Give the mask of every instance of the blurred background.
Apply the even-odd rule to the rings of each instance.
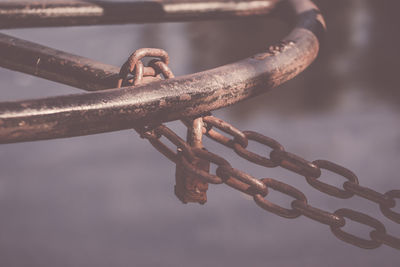
[[[175,166],[132,130],[66,139],[0,145],[0,266],[287,266],[395,266],[400,260],[400,252],[385,246],[373,250],[363,250],[338,240],[327,227],[303,217],[292,220],[279,217],[261,209],[249,198],[224,185],[210,186],[206,205],[183,204],[174,196]],[[327,159],[347,167],[357,174],[361,184],[382,192],[400,188],[399,169],[400,155],[400,93],[399,86],[400,38],[398,32],[400,2],[395,0],[317,0],[317,4],[326,18],[328,30],[320,55],[314,64],[296,78],[261,96],[213,113],[243,130],[255,130],[277,139],[287,150],[311,160]],[[266,49],[289,32],[291,26],[277,19],[257,19],[141,25],[101,26],[7,30],[1,32],[114,65],[120,66],[131,52],[142,47],[159,47],[168,51],[171,58],[171,67],[177,76],[200,71],[235,61]],[[357,197],[347,200],[341,200],[322,194],[307,184],[304,178],[279,168],[267,169],[241,160],[230,151],[207,140],[206,145],[223,155],[235,166],[259,178],[272,177],[297,187],[306,194],[312,205],[332,212],[339,208],[351,208],[370,214],[384,223],[390,233],[400,236],[400,227],[382,216],[377,205]],[[1,89],[0,100],[5,101],[81,92],[74,88],[0,68]],[[344,229],[361,236],[368,236],[369,228],[350,221]],[[289,205],[291,198],[271,191],[270,199],[282,205]],[[324,179],[337,186],[344,181],[338,176],[323,171]],[[177,123],[169,123],[182,134],[185,130]],[[267,153],[252,143],[251,148],[260,153]]]

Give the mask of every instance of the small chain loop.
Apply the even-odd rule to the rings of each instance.
[[[371,238],[376,241],[384,244],[396,249],[400,250],[400,239],[390,235],[386,233],[376,231],[372,231],[370,234]]]
[[[279,164],[263,156],[261,156],[248,150],[239,143],[235,142],[233,145],[235,152],[240,156],[256,164],[267,167],[275,167],[279,166]],[[252,140],[267,146],[275,150],[284,150],[283,146],[275,140],[273,139],[253,131],[243,131],[243,133],[248,140]]]
[[[255,194],[254,199],[255,203],[262,208],[279,216],[287,218],[295,218],[301,215],[300,211],[293,209],[287,209],[277,205],[267,200],[260,194]],[[295,188],[287,184],[278,181],[271,178],[265,178],[260,180],[268,187],[285,194],[291,196],[296,199],[302,202],[307,203],[307,199],[303,193]]]
[[[344,189],[366,199],[384,206],[389,207],[394,207],[396,203],[395,203],[394,199],[390,198],[385,195],[378,192],[369,188],[361,186],[358,184],[352,182],[346,181],[343,185]]]
[[[226,166],[219,166],[216,171],[217,175],[224,179],[224,183],[242,192],[252,196],[259,194],[265,197],[268,193],[268,189],[266,185],[261,181],[246,173],[234,168],[224,165]]]
[[[142,62],[140,61],[138,61],[135,68],[135,75],[133,81],[133,85],[138,85],[142,82],[144,74],[144,66]]]
[[[208,124],[206,125],[208,126],[210,125],[219,129],[224,132],[228,133],[234,137],[234,140],[228,138],[217,132],[212,129],[208,130],[206,134],[211,138],[220,143],[228,147],[233,148],[234,141],[235,142],[239,143],[242,147],[247,147],[248,143],[248,141],[245,135],[239,130],[234,127],[230,124],[224,121],[213,116],[203,116],[203,121]]]
[[[224,182],[222,178],[216,175],[211,174],[203,170],[198,168],[190,163],[185,157],[181,157],[181,160],[183,165],[186,170],[192,174],[197,176],[203,179],[207,182],[213,184],[220,184]],[[204,149],[192,148],[192,150],[196,156],[207,160],[219,166],[230,166],[229,162],[226,161],[226,160],[219,156]]]
[[[149,66],[156,70],[157,72],[157,73],[162,73],[165,79],[170,79],[175,77],[172,71],[166,63],[157,59],[154,59],[149,62]]]
[[[341,217],[335,214],[327,212],[317,208],[311,206],[306,203],[302,202],[303,201],[294,200],[291,204],[293,208],[294,209],[298,211],[303,215],[311,219],[330,226],[337,227],[343,227],[345,224],[345,220]]]
[[[143,48],[135,51],[127,60],[122,66],[119,73],[119,78],[117,82],[117,87],[119,88],[124,85],[125,85],[129,74],[133,74],[133,70],[136,69],[140,68],[140,60],[145,57],[157,57],[161,59],[165,64],[169,64],[169,57],[167,52],[161,49],[151,48]],[[140,80],[135,84],[134,82],[134,86],[140,83]],[[140,79],[142,78],[136,78],[137,76],[133,80]],[[137,71],[134,72],[137,73]],[[142,73],[144,72],[143,70]]]
[[[179,162],[178,161],[178,155],[163,143],[160,140],[158,135],[153,132],[155,131],[148,131],[144,133],[143,132],[142,137],[147,139],[152,145],[155,148],[161,153],[169,159],[175,163]]]
[[[374,228],[376,232],[385,234],[386,230],[383,224],[379,221],[365,214],[349,209],[339,209],[333,213],[339,216],[344,217],[349,219]],[[361,248],[370,249],[379,247],[382,243],[378,241],[373,239],[369,240],[362,238],[356,236],[343,231],[340,227],[334,226],[330,226],[331,230],[336,237],[345,242],[352,244]],[[373,232],[371,230],[370,236]]]
[[[388,218],[393,221],[397,223],[400,223],[400,214],[390,209],[394,207],[383,205],[381,203],[380,208],[381,212]],[[400,190],[393,190],[386,192],[384,195],[388,197],[390,199],[394,201],[395,198],[400,199]]]
[[[353,192],[341,189],[323,182],[319,181],[317,176],[308,175],[305,176],[308,183],[315,188],[320,191],[335,197],[346,199],[351,197],[355,194]],[[354,184],[358,184],[358,178],[354,173],[347,169],[341,166],[329,161],[323,160],[317,160],[312,163],[316,166],[321,169],[325,169],[342,176]]]
[[[314,163],[310,162],[299,156],[289,152],[281,150],[274,150],[270,153],[270,157],[272,161],[284,168],[304,176],[320,177],[322,171]]]
[[[196,157],[195,156],[192,151],[192,148],[181,138],[170,129],[164,125],[161,125],[154,129],[154,131],[158,134],[164,136],[175,145],[180,149],[182,150],[182,152],[188,159],[192,160]]]

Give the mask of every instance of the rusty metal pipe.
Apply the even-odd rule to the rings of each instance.
[[[27,41],[14,37],[0,33],[0,66],[29,74],[86,90],[90,91],[106,89],[116,87],[116,82],[118,78],[119,68],[99,62],[83,57],[75,55]]]
[[[319,38],[324,31],[325,27],[324,21],[317,7],[309,0],[290,0],[289,2],[294,10],[298,21],[296,26],[290,34],[275,46],[271,46],[268,50],[237,62],[206,71],[167,80],[134,87],[126,87],[119,89],[111,89],[97,92],[14,102],[4,102],[0,104],[0,143],[8,143],[76,136],[127,129],[143,124],[175,120],[187,116],[193,116],[227,106],[267,91],[294,77],[311,64],[318,54],[319,46]]]
[[[93,1],[88,0],[84,1],[33,1],[29,2],[25,1],[17,1],[0,3],[0,29],[13,28],[62,26],[88,25],[111,24],[142,23],[174,21],[181,21],[243,17],[258,15],[265,15],[271,11],[278,0],[261,0],[239,1],[206,0],[188,1],[177,0],[159,1],[155,0],[149,1],[127,1],[123,2]]]

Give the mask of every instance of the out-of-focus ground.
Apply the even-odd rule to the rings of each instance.
[[[132,130],[65,139],[4,145],[0,147],[0,266],[267,266],[396,266],[400,260],[400,252],[385,246],[373,250],[363,250],[336,239],[327,227],[303,217],[292,220],[282,218],[258,208],[253,201],[224,185],[210,186],[207,205],[181,204],[173,194],[175,167]],[[328,159],[352,169],[359,177],[360,183],[381,192],[400,188],[400,113],[399,66],[400,62],[399,1],[347,0],[318,0],[329,29],[320,57],[309,69],[290,82],[266,94],[213,113],[241,128],[256,130],[277,139],[290,151],[310,159]],[[171,57],[171,66],[176,75],[191,73],[235,61],[261,51],[286,34],[290,30],[284,22],[268,19],[210,22],[8,30],[2,32],[119,66],[133,50],[142,47],[158,47],[166,49]],[[245,162],[222,147],[210,143],[205,144],[229,158],[232,164],[260,178],[273,177],[297,187],[307,195],[312,205],[331,211],[344,207],[354,208],[378,218],[386,225],[389,232],[400,237],[400,226],[382,217],[377,205],[357,197],[347,200],[339,200],[321,193],[309,186],[303,178],[281,169],[267,169]],[[4,101],[80,92],[73,88],[0,68],[1,91],[0,99]],[[369,228],[350,222],[346,230],[367,237]],[[287,196],[272,192],[271,199],[284,206],[291,202]],[[325,181],[331,180],[338,186],[343,180],[324,171]]]

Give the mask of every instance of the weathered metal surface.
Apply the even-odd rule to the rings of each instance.
[[[257,15],[264,15],[270,12],[279,0],[227,1],[215,0],[209,1],[203,0],[189,1],[169,0],[167,1],[128,1],[120,2],[98,1],[38,1],[34,2],[18,1],[0,3],[0,28],[15,28],[28,27],[90,25],[107,24],[144,23],[154,22],[200,20],[207,19],[215,19],[252,16]]]
[[[170,159],[180,166],[180,171],[192,174],[199,179],[212,184],[219,184],[223,183],[239,191],[252,196],[258,206],[279,216],[292,219],[302,216],[308,217],[312,220],[329,226],[334,235],[343,241],[361,248],[370,249],[376,248],[384,244],[396,249],[400,249],[400,239],[393,235],[386,232],[385,226],[378,220],[364,213],[348,209],[339,209],[332,213],[315,207],[308,203],[307,197],[299,190],[290,185],[271,178],[258,179],[240,170],[234,168],[223,157],[202,148],[194,147],[180,139],[176,144],[177,150],[185,151],[178,160]],[[211,135],[206,135],[215,141],[221,143],[227,147],[233,149],[239,156],[256,164],[271,168],[281,166],[301,175],[316,174],[319,176],[305,177],[308,183],[321,192],[338,198],[358,196],[364,199],[378,204],[384,216],[394,222],[400,223],[399,214],[392,209],[396,207],[395,198],[400,198],[400,190],[391,190],[383,194],[369,188],[360,186],[357,176],[349,170],[337,164],[324,160],[312,161],[317,171],[311,169],[305,172],[300,172],[308,161],[298,155],[291,162],[291,168],[281,164],[282,160],[271,156],[277,152],[285,152],[284,147],[275,140],[256,132],[241,131],[230,124],[220,119],[207,115],[202,117],[203,121],[213,122],[203,126],[202,133],[212,131],[214,126],[233,136],[233,139],[222,134],[217,138]],[[316,186],[315,182],[322,174],[321,169],[327,169],[349,180],[344,183],[343,190],[324,183]],[[347,232],[341,229],[346,225],[347,219],[375,228],[371,231],[368,239]],[[271,147],[270,160],[254,152],[245,153],[249,140],[254,140]],[[269,189],[275,190],[294,198],[289,208],[283,207],[273,202],[268,199]],[[218,166],[214,175],[204,170],[203,166],[194,164],[199,159],[212,162]],[[162,124],[163,132],[173,131]],[[157,150],[160,143],[164,145],[158,136]],[[283,155],[295,155],[288,152]],[[188,123],[184,124],[191,127]]]
[[[131,85],[138,85],[142,83],[141,80],[144,76],[144,68],[141,59],[145,57],[156,57],[161,59],[165,65],[169,65],[169,56],[165,50],[154,48],[143,48],[135,51],[127,60],[120,69],[117,82],[116,87],[120,88],[121,86],[125,86],[130,85],[128,82],[128,75],[131,74],[134,76],[133,84],[132,82]],[[167,66],[164,71],[168,78],[174,78],[174,76]],[[165,66],[164,64],[159,67]]]
[[[132,87],[126,87],[119,89],[113,89],[90,93],[47,98],[43,99],[0,103],[0,143],[8,143],[84,135],[126,129],[145,124],[169,121],[188,116],[195,116],[213,110],[227,106],[267,91],[292,78],[309,66],[316,57],[319,49],[319,38],[325,27],[324,21],[317,7],[310,0],[289,0],[296,16],[297,24],[293,31],[279,43],[278,48],[272,46],[266,51],[257,54],[249,58],[210,70],[164,81]],[[85,74],[91,81],[96,75],[98,68],[89,69],[92,63],[85,61],[85,65],[81,65],[81,69],[88,68]],[[108,71],[100,73],[99,85],[118,74],[110,71],[111,67],[104,67]],[[79,79],[80,73],[64,71],[66,83]],[[42,73],[40,64],[33,67],[32,63],[26,71],[36,71]],[[80,60],[76,58],[68,65],[72,66]],[[47,78],[52,75],[47,73],[41,75]],[[58,81],[62,82],[62,78],[57,77]],[[92,88],[100,86],[93,84]],[[46,70],[51,68],[48,64]]]
[[[71,54],[17,38],[0,33],[0,66],[40,77],[86,90],[98,90],[116,87],[116,81],[118,77],[119,68],[99,62],[83,57]]]
[[[109,86],[131,84],[137,86],[86,94],[27,101],[0,103],[0,141],[11,142],[70,136],[133,127],[157,149],[177,164],[177,177],[176,194],[184,202],[192,201],[202,203],[206,201],[207,183],[218,184],[224,183],[237,190],[251,196],[261,208],[286,218],[307,217],[315,221],[329,226],[335,236],[346,242],[362,248],[372,249],[384,244],[400,250],[400,239],[386,232],[386,228],[380,221],[363,213],[348,209],[339,209],[332,213],[312,206],[303,193],[294,187],[271,178],[258,179],[240,170],[234,168],[224,158],[203,148],[202,141],[203,134],[232,149],[240,156],[256,164],[268,167],[282,167],[304,176],[309,184],[320,191],[338,198],[349,198],[355,195],[378,204],[385,217],[399,224],[399,213],[393,210],[396,206],[395,199],[400,197],[400,190],[392,190],[382,194],[372,189],[360,186],[357,176],[346,168],[325,160],[308,161],[297,155],[286,151],[282,145],[273,139],[255,132],[241,131],[230,124],[210,115],[208,111],[234,103],[273,87],[293,77],[310,64],[317,54],[319,45],[318,39],[324,27],[323,21],[315,7],[308,0],[291,0],[300,21],[295,30],[285,39],[270,48],[265,52],[244,60],[212,70],[175,79],[168,67],[168,57],[163,50],[142,49],[132,55],[118,73],[115,67],[105,65],[102,70],[96,62],[39,46],[28,44],[8,36],[0,36],[6,49],[20,49],[27,53],[20,58],[30,58],[26,67],[18,66],[5,54],[0,64],[13,66],[26,72],[72,85],[82,83],[81,88],[88,90],[100,90]],[[184,140],[166,126],[156,123],[181,117],[188,128],[188,141]],[[348,219],[373,227],[368,239],[342,230]],[[343,189],[331,186],[318,180],[322,174],[320,169],[326,169],[345,178]],[[288,209],[268,200],[269,188],[295,198]],[[272,148],[269,158],[247,150],[248,140],[253,140]],[[162,60],[152,60],[146,68],[139,59],[144,56],[158,56]],[[52,67],[64,70],[75,70],[63,77],[52,72]],[[159,139],[163,136],[174,144],[177,152],[168,147]],[[216,174],[210,174],[210,162],[217,165]],[[170,81],[159,81],[160,73]],[[39,53],[44,58],[33,58],[34,53]],[[195,120],[186,116],[199,115]],[[215,132],[214,127],[225,133]]]
[[[193,202],[203,204],[205,204],[207,200],[208,183],[204,181],[198,177],[194,176],[185,170],[184,166],[179,162],[176,165],[176,184],[174,190],[176,196],[184,203]],[[187,143],[192,147],[200,149],[204,149],[202,141],[204,125],[202,117],[198,117],[191,121],[191,125],[187,129]],[[189,163],[206,172],[210,172],[210,162],[204,159],[200,158],[196,158]]]
[[[174,189],[175,195],[185,204],[191,202],[205,204],[207,200],[206,192],[209,184],[186,170],[180,159],[186,155],[188,161],[196,168],[208,173],[210,169],[210,162],[199,157],[195,157],[194,153],[190,153],[190,147],[203,149],[202,141],[203,133],[203,118],[199,117],[194,119],[187,118],[184,120],[188,123],[187,138],[186,143],[176,134],[164,126],[157,126],[147,125],[143,127],[135,127],[135,129],[143,138],[147,138],[154,147],[169,158],[176,163],[176,173],[175,177],[176,183]],[[168,66],[169,58],[167,52],[161,49],[149,48],[143,48],[135,51],[121,67],[117,84],[118,89],[123,85],[137,85],[149,82],[153,82],[161,79],[160,74],[166,79],[174,78],[174,75]],[[162,136],[164,136],[179,148],[176,152],[171,150],[158,139]],[[148,63],[147,67],[141,60],[145,57],[155,57]]]

